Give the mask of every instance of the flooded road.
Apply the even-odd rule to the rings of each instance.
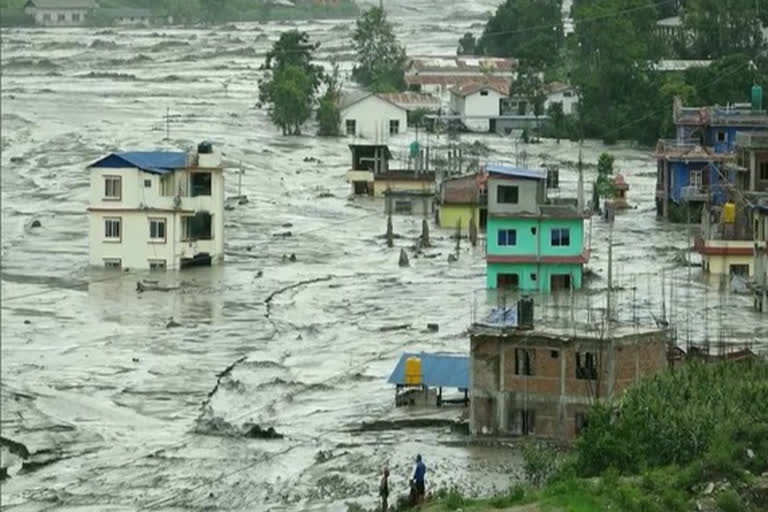
[[[471,445],[445,427],[380,431],[361,431],[359,424],[392,415],[393,390],[385,381],[402,351],[466,351],[473,301],[486,300],[484,250],[463,245],[458,263],[446,261],[455,244],[450,231],[431,226],[434,258],[411,258],[411,268],[397,267],[400,247],[410,248],[420,232],[421,219],[396,217],[396,248],[388,249],[382,237],[386,224],[381,201],[351,197],[343,176],[349,164],[348,140],[282,136],[256,105],[263,56],[281,31],[298,26],[322,44],[318,56],[326,65],[333,55],[347,72],[351,69],[350,21],[337,21],[232,25],[210,28],[3,30],[2,52],[2,436],[23,444],[39,464],[18,472],[18,455],[2,451],[13,476],[2,483],[3,510],[344,510],[346,502],[374,503],[380,467],[389,464],[394,492],[404,492],[412,458],[421,452],[429,468],[430,486],[459,485],[468,492],[489,494],[519,477],[517,452]],[[250,199],[226,217],[226,263],[221,267],[151,275],[179,290],[136,294],[136,281],[147,276],[139,272],[117,274],[87,267],[88,164],[107,152],[120,149],[182,148],[209,138],[234,166],[227,174],[227,196],[237,195],[237,164],[243,165],[242,192]],[[729,320],[722,330],[728,339],[767,343],[768,326],[749,309],[749,297],[718,294],[717,285],[693,270],[691,281],[676,257],[686,246],[687,228],[657,223],[653,206],[655,163],[644,148],[610,147],[631,188],[628,198],[637,208],[617,218],[614,235],[617,283],[636,288],[636,300],[656,309],[661,281],[674,282],[675,317],[689,325],[694,338],[723,316]],[[457,39],[469,29],[479,31],[490,2],[450,3],[427,2],[415,9],[401,1],[392,4],[392,16],[410,54],[453,54]],[[529,164],[560,163],[562,196],[575,196],[577,143],[545,141],[525,147]],[[596,217],[592,224],[592,301],[605,286],[608,230]],[[514,142],[499,137],[464,135],[464,142],[479,140],[492,148],[491,160],[514,160]],[[284,438],[265,440],[230,435],[246,422],[275,428]],[[585,141],[583,158],[593,164],[604,146]],[[397,154],[404,152],[414,135],[402,135],[388,141]],[[591,183],[596,171],[590,166],[584,182]],[[439,323],[439,333],[426,330],[427,323]],[[283,261],[286,254],[296,254],[296,262]],[[166,328],[171,317],[182,326]],[[466,477],[487,474],[480,482]],[[291,237],[273,236],[290,229]]]

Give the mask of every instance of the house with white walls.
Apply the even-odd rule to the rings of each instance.
[[[197,151],[143,151],[115,152],[101,158],[87,167],[90,177],[90,199],[88,208],[90,265],[114,269],[126,268],[155,270],[178,269],[196,265],[209,265],[222,262],[224,255],[224,174],[221,155],[210,143],[204,142],[198,145]]]
[[[47,26],[75,26],[83,24],[88,13],[92,9],[98,7],[94,0],[28,0],[24,7],[25,13],[34,17],[36,24]]]
[[[481,56],[458,55],[440,56],[432,55],[428,56],[410,56],[406,64],[405,79],[408,89],[431,94],[440,99],[445,105],[451,101],[451,89],[465,87],[475,82],[482,81],[494,84],[499,87],[509,87],[509,83],[516,78],[519,63],[516,59]]]
[[[390,137],[407,132],[407,117],[408,109],[391,101],[385,95],[368,92],[348,93],[342,97],[340,107],[342,133],[350,137],[367,139],[379,143],[386,143]]]
[[[509,85],[505,86],[494,81],[477,81],[451,90],[451,110],[457,115],[461,116],[464,124],[470,131],[482,132],[495,131],[494,118],[501,116],[504,103],[508,96]]]
[[[549,108],[549,106],[555,103],[561,103],[564,115],[571,115],[576,113],[578,102],[578,97],[576,89],[572,86],[568,84],[560,82],[552,82],[546,85],[546,99],[544,105],[545,113]]]

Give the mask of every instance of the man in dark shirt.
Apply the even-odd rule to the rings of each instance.
[[[426,467],[422,460],[421,455],[416,455],[416,463],[413,475],[412,481],[416,491],[417,503],[423,503],[425,495],[425,479]]]

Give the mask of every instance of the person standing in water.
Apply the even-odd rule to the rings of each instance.
[[[420,504],[424,502],[425,492],[425,479],[426,467],[422,460],[421,454],[416,456],[416,463],[412,479],[412,485],[414,486],[416,493],[416,502]]]
[[[387,512],[388,508],[389,484],[388,485],[389,470],[385,466],[383,473],[380,483],[379,491],[379,495],[381,498],[382,512]]]

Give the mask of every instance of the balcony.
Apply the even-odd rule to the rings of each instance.
[[[708,189],[702,186],[686,186],[680,188],[680,199],[686,202],[703,202],[707,200],[709,196],[709,192]]]
[[[657,158],[663,158],[673,160],[712,161],[724,161],[734,159],[732,152],[716,152],[715,147],[701,146],[698,140],[684,139],[660,139],[657,144],[654,154]]]

